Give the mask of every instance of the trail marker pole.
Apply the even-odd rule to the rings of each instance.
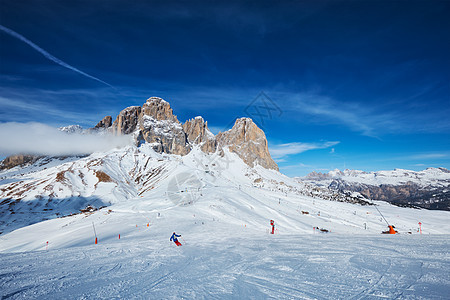
[[[419,224],[419,228],[420,234],[422,234],[421,225],[423,224],[421,222],[417,223]]]
[[[94,223],[93,221],[92,223],[95,237],[95,244],[99,243],[98,242],[95,228]]]
[[[49,242],[47,240],[46,245],[46,252],[48,250],[48,246]]]

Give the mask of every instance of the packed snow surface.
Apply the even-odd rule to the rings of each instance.
[[[225,151],[223,157],[217,154],[208,155],[195,148],[186,156],[160,155],[144,145],[139,148],[131,147],[77,158],[53,159],[23,168],[16,168],[0,173],[1,188],[6,195],[18,195],[23,198],[0,216],[3,233],[0,237],[0,294],[2,299],[59,298],[111,298],[260,299],[383,299],[448,299],[450,288],[450,259],[449,252],[450,212],[395,207],[385,202],[376,202],[378,210],[373,206],[326,200],[326,192],[297,181],[278,172],[260,167],[250,168],[235,154]],[[87,204],[108,206],[103,209],[62,217]],[[399,231],[399,235],[380,235],[388,226],[377,210]],[[181,235],[182,247],[176,247],[169,239],[173,231]],[[270,220],[275,220],[275,235],[270,234]],[[96,236],[99,244],[93,244]]]
[[[450,240],[448,236],[410,235],[381,236],[323,235],[270,235],[241,231],[212,232],[205,230],[194,233],[181,229],[183,246],[177,247],[169,241],[170,232],[164,235],[150,227],[108,242],[56,250],[50,245],[48,251],[0,254],[1,263],[0,270],[0,294],[3,299],[62,299],[66,298],[77,299],[314,299],[448,299],[450,287],[450,257],[449,252]]]

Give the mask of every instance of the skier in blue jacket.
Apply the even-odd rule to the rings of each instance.
[[[174,231],[170,239],[170,241],[174,241],[174,243],[178,246],[182,246],[182,244],[178,241],[177,237],[181,237],[181,235],[177,235]]]

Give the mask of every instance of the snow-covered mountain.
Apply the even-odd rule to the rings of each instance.
[[[79,133],[83,133],[84,130],[83,129],[80,125],[70,125],[68,126],[60,127],[59,130],[63,132],[70,133],[68,134]]]
[[[208,154],[203,152],[199,146],[195,146],[188,155],[181,156],[155,152],[152,144],[143,144],[139,147],[132,146],[103,153],[95,153],[86,157],[41,158],[31,165],[9,169],[0,173],[0,188],[2,216],[0,218],[0,230],[6,232],[45,220],[77,213],[88,205],[98,208],[127,202],[131,199],[144,199],[158,195],[162,202],[172,201],[174,205],[188,205],[190,201],[195,201],[202,198],[204,193],[222,190],[225,195],[227,189],[234,191],[238,189],[239,198],[251,193],[255,190],[273,192],[271,203],[280,202],[291,195],[306,196],[310,199],[322,199],[368,205],[363,199],[298,182],[274,170],[266,169],[258,165],[251,168],[236,154],[226,148],[219,152]]]
[[[106,117],[93,129],[112,134],[128,134],[134,136],[134,144],[121,148],[79,157],[41,157],[0,171],[0,230],[9,242],[3,244],[2,249],[33,250],[42,237],[40,231],[49,224],[56,224],[62,235],[70,233],[74,240],[80,233],[78,243],[84,241],[86,228],[85,218],[94,215],[106,224],[111,221],[126,225],[123,232],[130,230],[135,218],[153,220],[162,214],[171,216],[171,221],[179,227],[191,226],[193,222],[209,222],[211,230],[224,227],[237,229],[243,226],[258,231],[266,231],[269,220],[274,219],[280,232],[291,233],[311,233],[316,229],[326,232],[378,233],[387,228],[385,222],[374,209],[373,205],[357,192],[344,192],[316,186],[281,174],[270,156],[264,132],[248,118],[237,119],[232,129],[214,136],[208,129],[206,121],[199,117],[180,123],[167,102],[159,98],[152,97],[142,107],[136,106],[123,109],[113,123],[111,117]],[[429,233],[442,233],[450,228],[441,221],[449,216],[446,212],[425,212],[412,209],[397,208],[378,203],[389,220],[394,222],[399,231],[417,233],[417,221],[427,219]],[[33,233],[25,243],[17,242],[13,236],[20,235],[26,225],[26,230]],[[67,240],[63,239],[58,243],[65,244]]]
[[[0,173],[0,278],[0,297],[5,298],[208,298],[347,299],[421,297],[444,298],[448,293],[448,281],[444,280],[450,263],[444,253],[448,247],[448,238],[441,235],[450,232],[449,212],[398,207],[382,201],[368,202],[359,192],[345,192],[315,185],[282,175],[270,156],[264,133],[248,118],[238,119],[232,129],[214,136],[208,129],[206,122],[200,116],[180,124],[167,102],[159,98],[152,98],[143,105],[127,108],[112,123],[112,117],[106,117],[93,128],[84,130],[83,135],[98,134],[129,134],[135,142],[124,147],[82,156],[56,157],[38,157],[19,155],[4,160]],[[389,236],[379,235],[387,226],[385,219],[402,235]],[[174,230],[181,235],[182,247],[177,247],[168,240]],[[275,223],[274,235],[270,234],[272,219]]]
[[[400,205],[412,205],[425,208],[450,210],[450,171],[444,168],[428,168],[420,172],[408,170],[398,169],[390,171],[367,172],[355,170],[347,170],[341,171],[337,169],[326,173],[320,173],[314,172],[303,178],[300,178],[301,181],[310,183],[322,187],[327,187],[333,190],[352,192],[358,192],[368,199],[381,200],[386,201]]]

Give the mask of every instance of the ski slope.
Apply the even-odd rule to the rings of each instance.
[[[376,235],[267,235],[263,233],[226,231],[211,233],[207,231],[184,234],[183,247],[177,247],[168,241],[170,232],[166,235],[155,234],[151,228],[142,231],[139,237],[127,237],[97,244],[59,249],[51,249],[42,251],[0,254],[0,294],[3,299],[67,298],[76,299],[254,299],[448,299],[450,287],[450,254],[450,240],[448,236],[430,235]]]
[[[9,193],[20,193],[22,200],[16,204],[16,213],[3,213],[1,217],[5,231],[0,237],[0,288],[2,299],[57,298],[112,298],[265,299],[377,299],[381,298],[448,299],[450,287],[449,268],[449,252],[450,212],[395,207],[385,202],[375,202],[386,219],[400,231],[399,235],[380,235],[387,225],[374,206],[327,200],[336,198],[327,190],[314,188],[275,171],[246,165],[238,156],[225,150],[223,157],[217,154],[208,155],[195,148],[187,156],[162,155],[143,145],[83,157],[43,162],[24,168],[17,168],[1,173],[2,189]],[[69,215],[88,204],[107,207],[94,211]],[[173,231],[182,235],[183,247],[176,247],[169,239]],[[269,234],[271,220],[275,221],[276,235]],[[36,213],[28,212],[42,207],[47,209]]]
[[[310,186],[273,170],[268,170],[258,166],[250,168],[236,154],[225,151],[223,158],[218,153],[207,155],[197,148],[185,156],[156,154],[147,144],[138,148],[129,147],[104,153],[95,153],[87,157],[79,158],[54,159],[44,163],[38,161],[35,165],[24,168],[16,168],[0,173],[5,184],[1,184],[3,212],[0,218],[0,238],[5,240],[0,247],[0,251],[6,251],[12,247],[22,251],[37,250],[31,246],[35,242],[27,241],[25,245],[11,243],[17,233],[4,234],[28,225],[27,230],[38,243],[49,238],[42,235],[40,227],[32,225],[48,219],[58,228],[69,219],[71,224],[60,230],[61,235],[79,232],[79,236],[88,236],[83,219],[78,216],[61,218],[76,212],[90,204],[96,207],[109,206],[88,220],[97,218],[96,223],[120,222],[125,225],[116,229],[125,232],[129,226],[169,219],[183,226],[189,226],[194,222],[205,222],[212,228],[223,226],[234,228],[245,227],[265,232],[271,219],[275,220],[279,233],[313,233],[313,227],[323,228],[334,233],[348,233],[357,234],[380,233],[387,225],[374,206],[331,201],[324,199],[340,199],[335,192]],[[423,224],[424,233],[437,234],[450,233],[449,212],[412,209],[395,207],[383,202],[376,202],[384,216],[402,233],[417,234],[419,221]],[[102,217],[109,208],[113,214]],[[157,219],[158,214],[165,217]],[[163,223],[157,226],[167,226]]]

